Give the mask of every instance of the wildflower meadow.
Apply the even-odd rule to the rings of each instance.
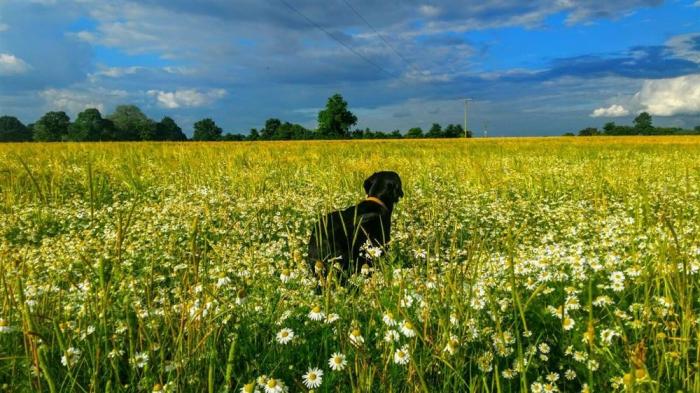
[[[0,391],[17,392],[557,392],[700,392],[700,137],[537,138],[451,140],[159,143],[0,144]],[[392,170],[401,174],[405,196],[394,209],[392,239],[387,249],[373,251],[373,265],[347,281],[318,293],[305,258],[311,227],[320,215],[363,200],[362,181],[376,170]]]

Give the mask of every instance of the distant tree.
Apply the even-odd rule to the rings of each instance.
[[[589,127],[579,131],[578,134],[580,136],[592,136],[599,135],[599,132],[597,128]]]
[[[101,114],[97,108],[88,108],[78,114],[74,122],[69,127],[67,139],[73,141],[97,141],[107,139],[104,134],[105,130],[109,129],[110,125],[103,119]]]
[[[182,130],[172,118],[165,116],[161,121],[156,124],[156,135],[154,139],[164,141],[183,141],[187,140],[187,136],[182,132]]]
[[[395,129],[397,130],[392,131],[390,135],[391,138],[401,138],[403,137],[400,131],[401,130]]]
[[[407,138],[419,138],[423,137],[423,130],[419,127],[413,127],[408,130],[405,136]]]
[[[442,127],[437,123],[433,123],[431,127],[427,133],[426,132],[426,137],[431,138],[439,138],[443,137]]]
[[[349,129],[357,123],[357,118],[353,113],[348,110],[348,104],[340,94],[335,94],[328,99],[325,109],[320,111],[318,115],[318,128],[317,133],[323,138],[342,138],[350,136]]]
[[[265,121],[265,125],[260,131],[260,139],[268,140],[272,139],[277,132],[282,123],[279,119],[275,118],[271,118]]]
[[[699,125],[695,127],[694,130],[696,133],[700,133],[700,125]]]
[[[603,127],[603,133],[606,135],[616,135],[617,125],[616,126],[615,122],[607,122]]]
[[[643,134],[647,135],[653,133],[654,129],[652,122],[652,118],[650,114],[646,112],[641,112],[633,121],[634,127],[638,134]]]
[[[257,129],[256,128],[252,128],[249,133],[249,134],[246,139],[252,141],[259,140],[260,138],[260,136]]]
[[[0,142],[13,142],[32,141],[32,135],[31,130],[15,117],[11,116],[2,116],[0,119]]]
[[[112,121],[115,127],[114,140],[123,140],[127,141],[140,140],[151,140],[155,139],[156,131],[156,123],[151,120],[135,105],[119,105],[112,114],[107,117]]]
[[[567,132],[562,135],[563,136],[571,137],[575,136],[575,134],[571,132]]]
[[[211,118],[206,118],[199,121],[194,124],[194,129],[193,140],[198,141],[215,141],[221,139],[222,132],[223,130],[219,127],[216,124]]]
[[[241,141],[245,140],[245,136],[235,133],[227,133],[221,137],[222,142],[223,141]]]
[[[37,141],[61,141],[67,139],[68,129],[70,125],[70,119],[66,113],[62,111],[55,111],[53,112],[48,112],[35,123],[33,129],[33,139]]]

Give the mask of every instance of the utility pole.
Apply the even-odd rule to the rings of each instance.
[[[468,107],[468,102],[473,100],[471,98],[467,98],[465,99],[464,100],[464,137],[467,138],[467,125]]]

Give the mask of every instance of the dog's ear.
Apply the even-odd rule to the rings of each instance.
[[[363,185],[365,190],[365,194],[369,195],[371,189],[375,182],[377,178],[378,175],[375,171],[375,173],[365,180]]]
[[[394,203],[398,202],[400,198],[404,196],[401,183],[392,179],[386,181],[386,196]]]

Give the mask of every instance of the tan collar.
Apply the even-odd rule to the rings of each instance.
[[[386,210],[388,211],[388,209],[384,202],[379,199],[379,198],[371,196],[369,196],[364,200],[369,201],[371,201],[378,204]]]

